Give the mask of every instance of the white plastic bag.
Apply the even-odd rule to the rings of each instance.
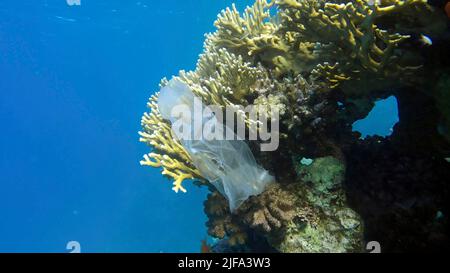
[[[209,114],[199,116],[194,114],[196,105],[195,100],[200,101],[192,92],[186,84],[174,78],[164,87],[160,91],[158,99],[158,107],[160,112],[164,119],[170,120],[175,134],[190,155],[195,166],[204,178],[208,180],[229,202],[230,211],[233,211],[252,195],[257,195],[264,191],[268,184],[274,182],[274,178],[264,169],[257,164],[247,144],[242,140],[238,140],[235,134],[227,127],[217,120],[215,116],[209,108],[202,105],[202,113],[209,112]],[[180,132],[174,128],[175,123],[179,126],[183,125],[189,132]],[[194,127],[194,118],[200,118],[201,122],[202,128]],[[214,131],[214,136],[220,135],[224,137],[220,139],[215,139],[210,135],[208,135],[210,131]],[[235,140],[225,140],[225,133],[233,135]],[[184,111],[190,111],[189,115],[178,115],[180,109]],[[202,127],[207,123],[213,130],[203,130]],[[198,139],[199,130],[205,133]],[[191,139],[185,136],[191,135]]]

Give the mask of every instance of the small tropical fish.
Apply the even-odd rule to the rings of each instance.
[[[312,164],[313,163],[313,159],[307,158],[305,158],[303,157],[300,162],[303,166],[304,165],[308,166]]]
[[[201,248],[200,252],[203,253],[210,253],[212,252],[211,249],[210,245],[208,245],[206,239],[202,239],[204,240],[201,240]]]
[[[427,46],[431,46],[433,43],[431,39],[430,37],[429,39],[429,37],[422,34],[420,36],[420,41],[423,45]]]

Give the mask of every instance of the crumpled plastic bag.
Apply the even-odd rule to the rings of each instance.
[[[252,195],[257,195],[264,191],[267,185],[274,182],[274,177],[256,163],[254,156],[244,140],[238,140],[237,136],[228,127],[221,123],[207,106],[202,105],[202,113],[210,113],[199,116],[194,114],[194,109],[199,106],[194,101],[200,102],[200,99],[195,96],[187,85],[179,80],[173,79],[161,89],[158,99],[158,108],[163,118],[171,121],[174,133],[191,157],[195,166],[203,177],[209,181],[228,201],[230,210],[233,211]],[[190,115],[171,115],[177,114],[177,110],[173,111],[175,106],[179,107],[178,110],[190,111]],[[194,126],[194,118],[201,119],[201,128]],[[185,128],[189,132],[174,130],[174,125]],[[225,134],[233,135],[235,140],[225,140]],[[194,137],[201,129],[204,133],[202,138]],[[214,139],[209,133],[214,131],[214,136],[220,135],[224,138]],[[204,125],[208,125],[211,130],[203,130]]]

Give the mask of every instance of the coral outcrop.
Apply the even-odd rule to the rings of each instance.
[[[299,180],[291,183],[273,185],[260,195],[252,197],[248,200],[233,214],[226,213],[226,203],[220,195],[216,193],[211,194],[205,204],[205,212],[211,220],[207,223],[209,235],[219,238],[229,237],[230,244],[245,243],[247,238],[258,236],[266,239],[272,247],[282,252],[362,252],[363,226],[358,214],[348,207],[342,184],[345,174],[345,166],[338,160],[332,157],[325,157],[316,159],[310,166],[304,166],[300,162],[296,162],[299,175]]]
[[[140,164],[163,168],[162,174],[174,180],[174,191],[187,192],[182,181],[191,180],[212,190],[205,203],[208,234],[222,240],[215,249],[235,251],[322,252],[363,252],[366,241],[379,240],[386,251],[409,251],[413,249],[443,249],[448,241],[448,206],[442,201],[449,198],[449,186],[442,182],[449,178],[450,138],[450,52],[450,24],[445,12],[446,1],[406,0],[272,0],[258,0],[241,15],[234,6],[223,11],[214,24],[217,30],[206,36],[205,44],[194,71],[181,71],[174,79],[183,82],[206,104],[235,109],[237,117],[244,120],[248,131],[260,131],[259,122],[241,109],[250,105],[262,106],[258,113],[268,115],[275,108],[279,113],[279,149],[263,153],[260,148],[262,141],[247,141],[256,161],[275,177],[276,182],[259,195],[250,197],[231,214],[226,200],[195,167],[192,159],[174,135],[169,121],[162,118],[157,107],[158,93],[152,96],[148,104],[150,111],[142,117],[141,141],[152,147],[152,152],[144,156]],[[377,100],[394,95],[398,100],[400,122],[395,126],[392,136],[385,139],[360,139],[360,134],[351,131],[353,122],[366,116]],[[412,243],[414,236],[421,239],[422,244]],[[169,82],[163,78],[160,87],[166,86]]]

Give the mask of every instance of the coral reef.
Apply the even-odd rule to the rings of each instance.
[[[141,165],[156,167],[163,167],[162,174],[171,178],[174,180],[172,189],[176,192],[181,191],[186,193],[186,189],[182,186],[182,182],[186,179],[197,179],[201,181],[203,180],[198,171],[192,164],[192,160],[189,155],[180,143],[175,137],[169,124],[164,121],[159,113],[156,101],[157,97],[154,95],[149,99],[148,106],[151,110],[150,114],[146,113],[143,115],[141,123],[145,132],[140,132],[141,137],[140,141],[147,143],[153,147],[153,152],[144,155],[144,160],[140,161]]]
[[[211,192],[205,203],[208,233],[221,240],[213,250],[220,251],[335,252],[363,252],[365,241],[380,240],[384,251],[444,250],[448,244],[448,187],[450,148],[450,28],[445,1],[407,0],[272,0],[258,0],[241,15],[234,6],[223,11],[214,24],[217,30],[207,36],[195,70],[180,72],[174,79],[187,85],[194,95],[202,99],[205,104],[234,109],[238,118],[244,119],[248,132],[260,130],[259,122],[241,109],[250,105],[260,106],[258,114],[269,115],[275,108],[279,113],[279,149],[262,153],[259,140],[247,142],[258,164],[271,173],[276,181],[261,193],[250,197],[231,213],[227,201],[197,169],[190,155],[175,137],[169,122],[161,116],[157,105],[158,93],[152,96],[148,104],[150,111],[142,117],[141,141],[152,147],[152,152],[144,156],[140,164],[163,168],[162,174],[174,180],[174,191],[187,192],[182,183],[186,179],[210,188]],[[399,105],[399,121],[390,137],[361,139],[359,134],[351,131],[353,122],[366,116],[376,101],[394,95]],[[169,82],[163,78],[160,88],[167,86]],[[240,179],[246,183],[244,174]]]
[[[244,140],[239,140],[233,131],[214,115],[199,116],[194,113],[199,110],[203,112],[214,113],[210,107],[201,105],[201,100],[193,94],[189,86],[178,80],[171,80],[168,85],[161,89],[158,99],[158,108],[163,118],[170,121],[172,125],[180,129],[174,129],[175,135],[189,155],[193,164],[201,176],[208,180],[222,195],[226,197],[229,203],[230,210],[233,211],[250,196],[259,194],[264,191],[267,185],[274,182],[274,178],[265,170],[257,164],[251,151]],[[175,118],[170,114],[183,102],[183,108],[189,112],[188,116],[181,119]],[[204,130],[206,126],[214,130]],[[224,138],[232,136],[232,141]],[[220,139],[214,139],[218,134]],[[247,177],[244,182],[241,177]],[[199,133],[201,131],[201,138]]]
[[[298,161],[299,180],[291,183],[273,185],[260,195],[252,197],[248,200],[233,214],[226,213],[226,202],[218,193],[212,193],[205,203],[205,212],[210,219],[207,224],[209,234],[218,238],[228,238],[230,244],[246,243],[247,238],[256,236],[265,238],[274,249],[283,252],[357,252],[362,251],[362,222],[357,213],[347,207],[345,193],[342,188],[342,182],[344,178],[345,168],[340,161],[332,157],[326,157],[315,160],[310,166],[303,166]]]
[[[450,195],[450,188],[447,182],[450,173],[448,163],[444,159],[436,157],[431,152],[404,151],[402,147],[396,144],[395,139],[373,137],[364,140],[360,140],[346,151],[348,163],[346,186],[350,202],[361,214],[365,223],[365,236],[368,241],[376,240],[380,243],[384,252],[427,252],[448,251],[450,245],[448,213],[449,213],[448,199]]]

